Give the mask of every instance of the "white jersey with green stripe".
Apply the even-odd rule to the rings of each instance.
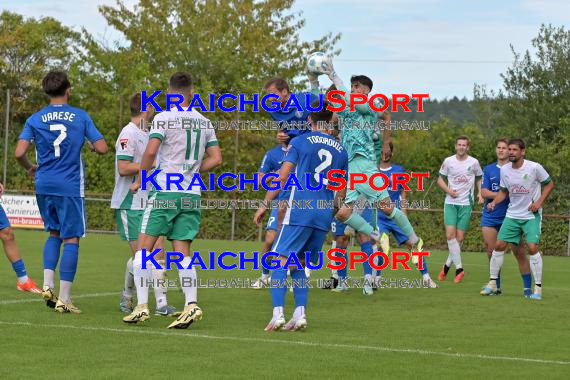
[[[136,163],[140,163],[144,152],[148,142],[148,133],[142,130],[134,123],[130,122],[121,131],[117,139],[115,146],[116,155],[115,158],[115,185],[111,202],[111,208],[115,209],[136,210],[142,210],[146,204],[144,201],[148,198],[148,192],[140,190],[134,195],[130,190],[130,185],[135,181],[137,176],[120,176],[118,169],[118,160],[124,160]]]
[[[468,155],[464,160],[459,160],[456,154],[445,159],[439,171],[439,175],[447,178],[449,188],[457,191],[458,195],[454,198],[448,194],[445,199],[445,203],[456,205],[474,205],[474,188],[476,177],[482,177],[482,170],[478,160]]]
[[[551,178],[541,164],[531,161],[525,159],[521,167],[517,169],[513,168],[511,161],[500,168],[500,188],[509,192],[509,203],[506,216],[513,219],[530,220],[535,218],[534,213],[528,210],[529,206],[540,198],[541,194],[541,186],[550,182]],[[540,208],[539,212],[543,211]]]
[[[158,138],[162,141],[158,154],[158,169],[162,170],[155,176],[155,181],[163,190],[156,191],[167,191],[201,195],[200,187],[198,181],[193,181],[194,175],[199,176],[199,170],[203,160],[206,149],[219,144],[213,128],[209,120],[195,110],[189,110],[179,111],[174,108],[169,111],[163,112],[155,116],[149,138]],[[184,180],[180,183],[181,190],[170,181],[170,190],[166,186],[167,174],[178,173],[184,176]],[[194,187],[189,188],[192,182]]]

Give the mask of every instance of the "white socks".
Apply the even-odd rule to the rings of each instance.
[[[179,273],[180,285],[181,286],[185,296],[185,305],[189,305],[191,303],[197,303],[197,275],[196,271],[193,267],[190,269],[186,269],[184,268],[188,268],[191,262],[191,257],[185,256],[181,263],[184,269],[183,269],[179,269]]]
[[[124,297],[131,298],[133,297],[133,292],[135,287],[133,269],[133,259],[131,256],[127,262],[126,266],[125,275],[125,280],[123,294]]]
[[[134,277],[137,293],[137,300],[138,305],[148,304],[148,289],[147,280],[150,280],[151,276],[151,269],[148,264],[146,269],[142,269],[142,251],[137,251],[134,258],[133,263],[133,271]]]
[[[305,317],[305,307],[303,306],[299,306],[297,307],[296,307],[293,315],[293,319],[299,319],[297,318]]]
[[[167,299],[166,294],[167,292],[164,272],[166,271],[163,269],[157,269],[151,262],[150,266],[151,270],[151,275],[154,291],[156,302],[156,307],[160,308],[167,305]]]
[[[530,263],[531,271],[534,278],[535,283],[535,285],[541,285],[536,287],[541,288],[542,282],[542,274],[543,264],[542,257],[540,252],[537,253],[532,255],[531,254],[529,259]]]
[[[54,281],[55,271],[50,269],[44,269],[44,280],[43,285],[45,286],[49,286],[50,288],[54,288]]]
[[[71,299],[71,290],[72,282],[61,280],[60,281],[59,299],[64,303],[69,303]]]
[[[493,279],[497,279],[499,275],[499,273],[504,261],[504,251],[496,251],[494,249],[490,260],[490,278]]]
[[[277,318],[283,315],[284,313],[284,308],[282,307],[274,307],[273,310],[273,318]]]
[[[446,263],[446,267],[451,267],[451,264],[455,264],[456,269],[461,269],[462,267],[461,256],[461,249],[459,243],[456,239],[447,240],[449,253]]]

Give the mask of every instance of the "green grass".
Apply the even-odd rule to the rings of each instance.
[[[513,258],[507,255],[503,273],[504,295],[500,297],[480,297],[477,292],[488,277],[487,259],[483,253],[464,253],[463,258],[466,275],[463,283],[455,286],[450,280],[440,284],[440,289],[382,289],[371,297],[364,297],[358,288],[341,295],[313,288],[309,293],[308,330],[297,333],[265,333],[263,329],[271,316],[270,292],[245,289],[199,289],[199,303],[204,311],[204,319],[187,330],[172,331],[166,329],[170,319],[156,316],[143,325],[125,325],[118,304],[128,247],[116,236],[90,234],[81,244],[79,269],[73,291],[75,302],[85,313],[78,315],[61,315],[46,307],[43,302],[34,302],[35,295],[15,291],[15,277],[7,261],[0,268],[0,323],[2,363],[0,367],[0,378],[136,378],[143,376],[210,378],[489,378],[567,378],[570,371],[570,330],[567,326],[570,313],[569,258],[544,257],[544,299],[538,303],[521,297],[521,280]],[[38,232],[17,231],[16,235],[30,275],[41,285],[42,247],[46,234]],[[258,250],[260,245],[252,242],[196,241],[192,247],[197,250]],[[200,278],[254,278],[259,274],[253,271],[219,271],[199,271]],[[433,278],[445,257],[443,252],[432,252],[428,260]],[[419,278],[417,271],[386,271],[384,277]],[[170,290],[169,302],[179,308],[184,298],[178,290]],[[292,312],[292,295],[288,292],[286,313]],[[329,277],[329,271],[324,268],[313,277]],[[177,279],[177,271],[170,271],[168,277]],[[362,274],[359,270],[349,273],[354,277]]]

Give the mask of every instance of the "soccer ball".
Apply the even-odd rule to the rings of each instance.
[[[312,73],[317,74],[322,74],[326,71],[330,70],[332,66],[332,60],[330,56],[322,52],[314,52],[309,55],[307,59],[307,70]]]

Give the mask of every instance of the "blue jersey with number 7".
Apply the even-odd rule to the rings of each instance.
[[[35,177],[35,184],[36,194],[75,197],[84,197],[84,167],[81,155],[81,150],[86,137],[92,143],[103,138],[102,134],[98,131],[90,117],[84,110],[72,107],[66,104],[60,105],[50,105],[28,118],[19,138],[35,143],[37,162],[38,166]]]
[[[335,174],[334,177],[342,177],[346,179],[348,168],[348,156],[346,151],[339,142],[327,134],[320,132],[309,132],[301,135],[291,140],[289,150],[283,161],[292,163],[296,165],[295,173],[300,185],[303,190],[299,190],[296,186],[292,187],[289,198],[289,207],[286,212],[283,222],[284,225],[303,226],[321,230],[328,231],[333,217],[333,209],[322,207],[334,199],[334,191],[326,188],[328,183],[327,176],[329,171],[333,169],[345,170],[345,175]],[[320,190],[310,190],[307,188],[317,188],[321,181],[323,185]],[[293,206],[293,201],[297,201],[298,207]]]

